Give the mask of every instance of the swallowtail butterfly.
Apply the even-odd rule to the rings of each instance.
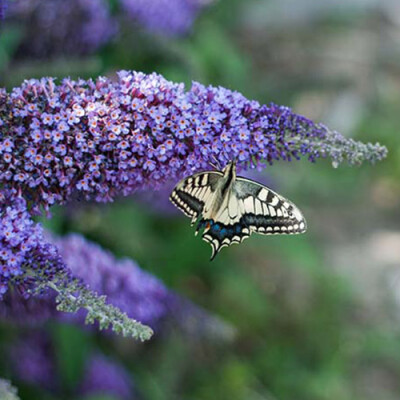
[[[232,161],[221,171],[210,171],[197,173],[184,179],[177,184],[171,194],[170,199],[173,204],[191,218],[192,226],[200,218],[196,231],[196,236],[199,230],[203,229],[202,238],[212,246],[211,261],[221,249],[234,243],[240,243],[254,232],[267,235],[282,234],[297,234],[306,232],[306,222],[300,210],[291,202],[265,186],[246,178],[236,176],[236,163]]]

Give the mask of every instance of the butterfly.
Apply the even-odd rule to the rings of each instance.
[[[198,221],[196,235],[203,229],[202,238],[211,245],[212,249],[211,261],[212,261],[221,249],[235,243],[240,243],[254,232],[267,235],[304,233],[307,228],[306,222],[300,210],[291,202],[264,185],[243,177],[236,176],[236,161],[230,161],[222,171],[209,171],[197,173],[180,181],[173,190],[170,196],[170,201],[179,209],[191,219],[191,225]]]

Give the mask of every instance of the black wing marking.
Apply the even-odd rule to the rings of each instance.
[[[235,243],[240,243],[247,238],[254,232],[267,235],[286,234],[296,234],[305,232],[307,227],[305,219],[299,209],[287,199],[268,188],[256,182],[244,178],[238,177],[233,186],[233,190],[229,199],[227,209],[222,211],[214,220],[201,220],[198,225],[198,230],[204,228],[202,238],[212,246],[212,253],[211,260],[214,259],[218,252],[223,248]]]
[[[218,171],[208,171],[204,172],[198,173],[184,179],[177,184],[170,196],[170,201],[186,215],[192,219],[192,223],[199,217],[203,210],[206,201],[215,191],[218,180],[224,175]]]

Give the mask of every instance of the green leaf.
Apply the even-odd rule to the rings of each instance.
[[[77,327],[71,325],[61,324],[56,324],[52,328],[53,341],[57,350],[56,357],[57,366],[63,383],[68,390],[72,390],[77,387],[82,376],[85,365],[85,361],[88,357],[88,354],[90,350],[90,342],[87,334]]]
[[[20,42],[23,33],[20,27],[14,26],[6,26],[1,30],[0,37],[0,71],[4,69],[12,57]]]

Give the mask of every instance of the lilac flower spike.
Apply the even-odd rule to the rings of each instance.
[[[111,327],[114,332],[127,336],[131,336],[144,340],[149,339],[153,333],[150,328],[131,318],[112,303],[107,302],[103,292],[99,296],[88,284],[97,289],[96,282],[80,280],[79,267],[82,274],[82,265],[74,265],[74,268],[69,268],[62,259],[56,246],[47,240],[44,236],[40,225],[34,224],[26,210],[26,205],[23,199],[19,198],[13,199],[13,206],[7,206],[10,200],[4,197],[0,207],[0,264],[0,315],[7,316],[12,310],[17,311],[22,309],[26,316],[32,320],[32,309],[36,310],[41,308],[39,318],[46,318],[54,312],[55,304],[57,310],[76,313],[79,309],[86,309],[86,316],[78,315],[80,319],[92,324],[97,320],[100,329],[107,329]],[[166,306],[162,305],[158,315],[154,316],[158,299],[156,298],[148,318],[159,318]],[[33,294],[39,295],[47,293],[47,302],[42,296],[32,304],[26,299]],[[151,304],[151,298],[141,298],[138,306]],[[11,283],[17,293],[12,292],[4,299]],[[169,296],[163,286],[159,284],[160,291],[165,291],[165,296]],[[116,303],[121,303],[117,297]]]
[[[55,247],[47,242],[44,238],[41,226],[33,222],[27,210],[25,199],[19,197],[11,198],[9,193],[0,193],[0,300],[7,290],[9,281],[18,279],[19,283],[19,289],[23,296],[27,294],[27,290],[31,287],[33,279],[37,285],[41,282],[53,279],[55,275],[62,271],[65,271],[64,264],[59,256]],[[25,265],[28,265],[32,272],[37,272],[34,279],[32,274],[26,275]],[[66,272],[65,278],[67,279],[68,273]]]
[[[140,321],[159,331],[164,322],[173,320],[180,328],[192,337],[205,336],[229,341],[236,334],[229,325],[166,288],[162,282],[147,272],[143,270],[133,261],[129,259],[116,259],[110,252],[103,249],[98,245],[89,241],[77,234],[71,234],[64,237],[53,237],[47,234],[46,238],[50,245],[54,245],[62,258],[65,265],[71,275],[80,279],[90,288],[100,295],[107,297],[107,303],[117,307],[129,317]],[[55,319],[65,322],[70,322],[82,325],[85,319],[85,312],[79,312],[72,314],[58,313],[55,307],[55,301],[56,293],[48,290],[40,296],[25,298],[18,285],[17,290],[9,290],[0,302],[0,322],[3,321],[26,325],[37,326],[50,319]]]
[[[177,304],[176,295],[165,287],[163,283],[149,273],[140,269],[138,265],[129,259],[118,260],[109,252],[103,249],[98,245],[89,241],[77,234],[72,234],[65,237],[50,240],[58,249],[63,259],[73,275],[79,277],[94,290],[102,295],[106,295],[109,302],[123,311],[130,317],[155,327],[162,319],[171,314]]]
[[[149,30],[155,32],[172,35],[181,35],[186,33],[192,26],[197,15],[204,6],[211,2],[208,0],[154,0],[150,1],[144,0],[121,0],[123,6],[130,16],[135,19]]]
[[[84,372],[84,378],[79,389],[79,392],[84,395],[109,395],[116,399],[123,400],[133,400],[137,397],[134,394],[134,389],[128,371],[120,365],[100,354],[95,354],[87,361],[87,366]]]
[[[236,157],[240,168],[265,161],[271,164],[278,160],[289,161],[306,157],[312,162],[321,157],[330,157],[335,164],[346,160],[351,164],[358,164],[365,160],[373,162],[383,159],[387,151],[384,146],[356,142],[292,112],[290,108],[272,104],[267,106],[247,99],[239,93],[220,87],[204,86],[195,82],[187,92],[182,84],[173,83],[154,73],[149,75],[137,72],[120,71],[117,80],[101,77],[94,81],[64,79],[58,86],[52,78],[27,80],[9,93],[0,90],[0,187],[22,195],[35,210],[41,205],[47,210],[54,203],[62,204],[76,196],[99,201],[109,201],[121,194],[127,195],[139,189],[157,188],[168,179],[177,179],[196,170],[209,168],[209,163],[217,160],[222,166]]]
[[[56,55],[78,55],[87,54],[95,51],[110,40],[117,33],[117,25],[110,13],[108,2],[104,0],[18,0],[11,3],[8,15],[9,19],[24,26],[25,34],[18,50],[17,55],[22,58],[33,57],[52,57]]]
[[[22,292],[51,288],[57,291],[58,310],[75,311],[82,307],[88,310],[86,321],[100,321],[100,328],[107,328],[111,324],[116,332],[144,339],[151,337],[152,330],[133,320],[114,306],[106,303],[105,298],[90,291],[80,279],[73,276],[55,247],[43,238],[40,227],[32,222],[31,216],[44,210],[48,211],[53,204],[62,204],[75,197],[109,202],[119,195],[128,195],[139,189],[158,188],[168,180],[176,180],[197,170],[208,168],[211,161],[224,165],[231,159],[237,159],[239,168],[282,160],[289,161],[306,157],[312,162],[321,157],[330,157],[335,165],[345,160],[352,164],[358,164],[365,160],[373,162],[383,159],[387,151],[384,146],[356,142],[294,113],[288,108],[272,104],[267,106],[247,99],[239,93],[222,88],[207,87],[195,82],[187,92],[182,84],[173,83],[156,74],[121,71],[116,79],[100,77],[94,81],[63,79],[59,85],[51,78],[25,80],[23,84],[9,92],[0,88],[0,298],[10,284],[15,283]]]
[[[28,335],[24,335],[10,346],[8,353],[9,362],[15,375],[20,381],[46,389],[54,393],[60,394],[61,390],[61,378],[57,372],[57,356],[55,347],[53,342],[47,333],[42,329]],[[82,376],[73,391],[82,396],[109,395],[116,399],[125,400],[132,400],[135,398],[133,386],[128,371],[121,365],[99,353],[95,352],[85,362],[85,366]]]
[[[5,11],[7,7],[7,0],[0,0],[0,21],[5,18]]]
[[[90,323],[99,322],[100,329],[106,329],[111,326],[115,332],[139,338],[143,340],[150,338],[153,330],[130,318],[113,304],[106,303],[105,295],[99,296],[81,279],[79,274],[68,267],[62,259],[57,248],[44,237],[41,226],[33,222],[27,208],[25,199],[21,197],[10,197],[10,192],[0,192],[0,296],[1,314],[7,313],[8,306],[1,301],[9,288],[10,284],[14,285],[19,294],[10,294],[11,298],[20,297],[22,301],[33,293],[38,294],[52,289],[55,294],[55,300],[59,311],[75,312],[82,308],[87,310],[85,322]],[[54,307],[54,299],[53,301],[46,306]]]
[[[28,335],[24,335],[9,346],[7,354],[9,363],[18,380],[50,390],[54,390],[60,387],[60,379],[57,375],[56,357],[54,353],[54,347],[49,336],[44,330],[40,331],[38,330]]]

